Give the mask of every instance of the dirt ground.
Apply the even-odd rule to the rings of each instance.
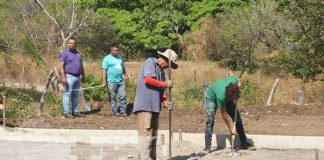
[[[324,105],[308,105],[304,106],[294,105],[276,105],[274,106],[240,106],[239,108],[243,121],[246,133],[256,135],[256,134],[269,135],[283,135],[306,136],[324,136]],[[10,125],[29,128],[57,128],[108,129],[136,129],[137,124],[136,115],[131,114],[132,106],[128,105],[129,117],[116,117],[112,116],[107,104],[99,104],[92,107],[92,111],[87,113],[86,117],[84,118],[67,119],[62,116],[53,117],[45,115],[20,122],[13,120],[9,120]],[[175,108],[172,112],[172,128],[174,132],[178,132],[180,128],[183,132],[192,133],[203,133],[205,128],[205,114],[203,108],[188,109],[180,108]],[[219,134],[227,134],[228,130],[219,112],[217,112],[217,116],[215,121],[215,132]],[[164,130],[168,129],[168,109],[163,109],[160,118],[160,129]]]

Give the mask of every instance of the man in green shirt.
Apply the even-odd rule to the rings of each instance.
[[[238,77],[230,73],[228,77],[222,79],[217,81],[211,85],[207,92],[206,99],[206,107],[207,117],[205,133],[205,151],[210,152],[213,131],[214,121],[216,113],[218,107],[221,111],[222,116],[229,129],[231,134],[234,135],[236,134],[233,122],[235,118],[234,119],[235,113],[235,106],[236,106],[235,102],[239,97],[239,91],[240,83]],[[242,120],[240,116],[239,111],[237,111],[237,116],[236,127],[238,135],[242,145],[242,149],[247,149],[253,146],[247,142],[247,138],[244,131]],[[231,116],[232,122],[230,119]]]

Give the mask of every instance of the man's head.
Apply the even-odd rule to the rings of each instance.
[[[240,92],[239,87],[237,84],[232,83],[226,87],[226,97],[230,100],[234,100],[232,101],[238,100],[240,96]]]
[[[110,53],[114,56],[116,56],[119,52],[119,47],[117,45],[113,44],[110,49],[111,49]]]
[[[76,48],[77,44],[77,42],[75,38],[74,37],[70,37],[68,40],[68,48],[74,50]]]
[[[169,49],[168,49],[164,52],[158,52],[159,56],[159,65],[164,69],[169,67],[169,57],[171,61],[171,66],[173,69],[177,69],[178,67],[178,65],[176,63],[177,55],[173,50]]]

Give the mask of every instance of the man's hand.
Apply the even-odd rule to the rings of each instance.
[[[102,83],[102,86],[106,86],[107,84],[106,80],[105,82],[104,80]]]
[[[231,130],[230,128],[230,134],[233,135],[237,135],[236,130],[233,126]]]
[[[165,108],[169,107],[166,105],[168,105],[168,101],[166,100],[161,102],[162,103],[162,107]]]
[[[123,74],[123,79],[126,80],[128,79],[128,76],[125,74]]]
[[[61,82],[64,86],[67,85],[67,81],[65,77],[64,76],[61,80]]]
[[[166,83],[168,84],[167,88],[173,88],[173,82],[171,80],[167,80]]]

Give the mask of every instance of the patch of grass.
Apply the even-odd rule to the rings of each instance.
[[[199,107],[199,106],[201,103],[204,95],[203,91],[203,87],[202,85],[197,83],[193,83],[187,82],[182,88],[181,86],[181,90],[175,91],[174,94],[176,100],[176,104],[180,107],[188,108],[192,108]]]
[[[8,103],[7,116],[10,118],[16,118],[25,119],[36,115],[37,112],[35,108],[31,105],[33,101],[32,97],[24,93],[20,92],[17,92],[15,96],[11,97],[8,99]]]

